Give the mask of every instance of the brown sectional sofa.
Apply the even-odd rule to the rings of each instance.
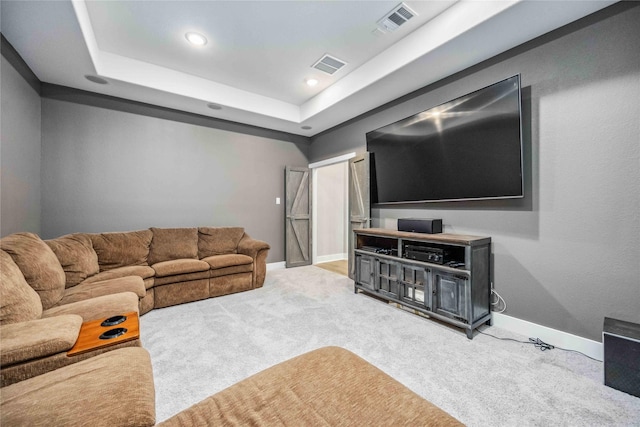
[[[152,228],[148,230],[92,234],[78,233],[44,241],[32,233],[16,233],[0,239],[2,267],[0,271],[1,287],[0,332],[3,336],[0,350],[1,386],[12,384],[120,347],[141,346],[136,340],[69,358],[65,353],[74,345],[82,322],[133,312],[143,314],[153,309],[261,287],[265,280],[268,244],[251,238],[239,227],[201,227],[197,228]]]
[[[261,287],[266,276],[266,257],[270,248],[267,243],[253,239],[240,227],[196,227],[190,228],[151,228],[147,230],[90,234],[77,233],[45,241],[58,258],[66,275],[66,293],[73,287],[91,285],[101,282],[132,276],[141,278],[145,287],[140,303],[140,314],[144,314],[154,308],[159,308]]]

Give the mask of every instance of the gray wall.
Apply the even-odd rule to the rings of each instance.
[[[623,2],[426,88],[314,138],[311,149],[311,162],[353,151],[365,151],[365,133],[517,73],[522,75],[525,143],[525,200],[412,205],[401,208],[373,208],[374,227],[395,228],[397,217],[442,217],[447,231],[491,236],[493,243],[493,276],[495,287],[509,305],[505,314],[599,341],[605,316],[640,322],[640,88],[640,6]]]
[[[348,188],[348,162],[342,162],[318,168],[316,171],[317,175],[314,190],[316,192],[317,214],[315,218],[318,236],[315,244],[318,257],[344,255],[347,251],[346,233],[348,200],[347,196]]]
[[[223,130],[126,112],[52,99],[42,98],[42,236],[49,238],[72,232],[120,231],[156,227],[225,226],[242,226],[254,237],[268,242],[272,246],[267,262],[284,261],[284,205],[275,205],[275,197],[284,198],[284,169],[286,165],[303,166],[308,164],[308,145]]]
[[[0,109],[1,114],[0,139],[0,237],[19,231],[41,232],[40,218],[41,210],[40,202],[41,188],[40,184],[41,138],[41,101],[39,95],[4,56],[2,56],[0,78],[1,82],[0,93],[1,102]],[[3,42],[3,55],[5,46]]]

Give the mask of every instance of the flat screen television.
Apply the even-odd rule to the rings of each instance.
[[[381,205],[388,204],[514,198],[523,198],[521,102],[520,76],[516,75],[399,121],[367,133],[367,150],[370,154],[371,164],[371,197],[373,203]]]

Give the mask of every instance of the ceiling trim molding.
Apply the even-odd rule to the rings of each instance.
[[[0,50],[2,55],[33,89],[40,95],[42,83],[21,56],[1,32],[0,34],[1,40]]]
[[[141,102],[54,84],[42,83],[41,97],[46,98],[123,112],[167,120],[211,128],[226,131],[298,144],[308,146],[312,140],[308,137],[270,129],[197,114]]]
[[[296,105],[195,76],[160,66],[100,50],[93,29],[85,0],[72,0],[73,8],[83,36],[84,41],[97,74],[104,77],[179,95],[194,99],[202,100],[204,104],[212,102],[220,105],[263,115],[295,123],[300,123],[300,107]]]

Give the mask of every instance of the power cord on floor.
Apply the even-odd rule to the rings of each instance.
[[[546,343],[542,341],[538,338],[529,338],[529,342],[533,344],[537,348],[538,348],[542,351],[551,350],[555,348],[554,346]]]
[[[492,288],[491,291],[491,305],[493,306],[492,311],[496,312],[497,313],[502,313],[507,310],[507,305],[505,300]],[[501,306],[499,305],[503,305],[502,306],[501,310],[497,308]]]
[[[500,337],[477,330],[481,334],[486,335],[499,340],[510,341],[526,344],[533,344],[537,348],[538,348],[542,351],[557,349],[562,350],[568,352],[572,352],[577,353],[595,361],[601,362],[601,361],[585,354],[579,351],[575,350],[566,349],[548,344],[544,342],[538,338],[531,338],[527,341],[518,340],[512,338]]]

